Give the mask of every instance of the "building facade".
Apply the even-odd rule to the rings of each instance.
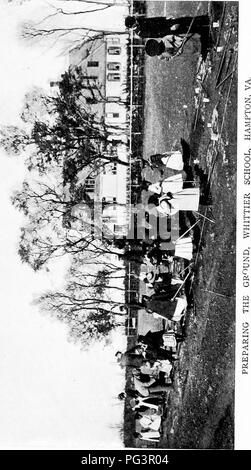
[[[71,51],[69,59],[70,66],[80,66],[87,82],[83,92],[86,102],[95,113],[105,124],[110,144],[105,148],[104,152],[111,161],[103,166],[97,175],[92,175],[83,181],[79,178],[78,183],[84,185],[85,190],[94,201],[102,205],[102,221],[116,237],[126,235],[128,224],[128,192],[129,166],[125,165],[129,162],[128,141],[128,122],[126,82],[127,78],[127,34],[108,34]],[[119,163],[120,160],[126,164]]]

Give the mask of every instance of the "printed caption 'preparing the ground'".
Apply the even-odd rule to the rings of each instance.
[[[242,344],[242,351],[241,355],[242,367],[242,375],[248,375],[249,367],[249,327],[250,323],[249,319],[250,309],[250,297],[248,293],[250,289],[250,250],[251,252],[250,243],[250,192],[245,190],[250,186],[251,180],[251,150],[250,146],[251,136],[251,78],[245,80],[245,88],[244,121],[244,143],[245,145],[243,157],[243,187],[242,202],[243,206],[242,213],[242,244],[243,248],[242,255],[242,286],[243,290],[242,297]]]

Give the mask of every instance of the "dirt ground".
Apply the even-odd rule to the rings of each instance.
[[[195,257],[194,282],[194,308],[188,311],[185,327],[186,338],[181,347],[179,358],[175,366],[174,384],[168,396],[166,417],[160,447],[169,448],[234,448],[234,366],[235,344],[235,252],[236,207],[237,73],[237,34],[238,2],[148,2],[147,16],[165,15],[170,16],[194,15],[209,12],[213,20],[222,19],[222,25],[212,31],[214,45],[208,54],[205,62],[201,62],[200,39],[195,37],[186,47],[183,55],[167,63],[151,57],[146,59],[146,83],[144,145],[144,159],[155,153],[160,153],[171,148],[179,148],[181,136],[189,143],[191,148],[191,163],[211,205],[200,206],[200,212],[216,223],[201,218],[197,243],[199,250]],[[219,84],[229,75],[224,84]],[[222,45],[222,50],[216,49]]]

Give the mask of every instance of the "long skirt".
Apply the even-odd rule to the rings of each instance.
[[[182,173],[179,173],[179,174],[171,176],[165,179],[162,183],[162,193],[165,194],[169,193],[169,192],[173,194],[178,193],[183,190],[183,180]]]
[[[164,330],[153,332],[151,330],[147,332],[145,336],[141,337],[141,341],[145,342],[143,343],[153,348],[158,348],[162,346],[163,344],[163,338]]]
[[[171,301],[170,298],[165,300],[161,300],[149,299],[146,303],[146,309],[166,319],[172,320],[171,319],[173,318],[175,311],[176,307],[176,303],[175,301]]]
[[[159,302],[157,303],[156,301],[151,304],[151,309],[154,313],[154,316],[159,316],[165,319],[166,319],[179,322],[181,318],[183,313],[187,306],[187,302],[185,298],[177,298],[173,301]]]
[[[147,360],[152,363],[156,362],[158,360],[167,360],[171,361],[174,359],[173,354],[173,352],[169,350],[167,350],[161,347],[155,349],[153,348],[147,348],[146,353],[146,360]]]
[[[187,211],[198,211],[199,205],[200,192],[200,188],[186,188],[181,191],[177,193],[173,194],[171,199],[162,196],[159,200],[158,212],[161,214],[165,214],[171,216],[175,214],[180,210]]]
[[[170,273],[162,273],[159,277],[157,281],[153,283],[153,286],[155,290],[156,294],[164,291],[168,293],[172,296],[173,291],[172,282],[172,274]]]
[[[147,306],[149,302],[153,302],[160,303],[160,305],[163,301],[164,303],[171,299],[176,293],[180,286],[174,285],[170,283],[168,286],[168,289],[164,292],[156,293],[154,294],[150,297],[149,298],[145,296],[142,300],[143,304]],[[166,275],[171,279],[170,273]]]
[[[183,259],[191,260],[193,256],[193,245],[191,237],[183,237],[185,238],[178,239],[175,244],[175,256],[178,257],[185,258]]]
[[[177,301],[177,306],[173,317],[172,320],[175,321],[179,322],[181,319],[182,315],[184,312],[187,306],[187,302],[186,298],[178,298]]]

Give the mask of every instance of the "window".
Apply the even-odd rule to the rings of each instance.
[[[134,278],[130,278],[130,286],[131,290],[137,290],[139,286],[138,284],[138,280],[137,280]]]
[[[113,202],[113,198],[110,196],[105,196],[107,197],[102,197],[102,203],[106,203],[109,204]]]
[[[106,117],[109,119],[114,118],[119,118],[119,113],[115,113],[110,112],[106,113]]]
[[[119,45],[120,43],[120,38],[118,37],[108,37],[107,42],[110,46],[110,44],[115,45]]]
[[[117,198],[115,197],[113,197],[113,203],[117,203]]]
[[[88,61],[87,64],[88,67],[98,67],[99,66],[99,62],[97,61]]]
[[[117,174],[117,162],[115,162],[113,163],[112,174]],[[112,198],[115,199],[117,198]],[[115,202],[117,201],[112,201]]]
[[[125,229],[125,226],[124,225],[120,225],[116,224],[115,223],[114,228],[115,233],[123,233]]]
[[[108,102],[118,102],[120,99],[120,97],[114,96],[108,96],[107,99]]]
[[[93,178],[87,178],[85,182],[85,187],[86,191],[90,192],[94,192],[95,186],[95,179]]]
[[[120,69],[120,63],[114,62],[110,62],[107,64],[108,70],[119,71]]]
[[[102,222],[105,223],[109,224],[112,223],[114,224],[116,221],[116,217],[115,217],[112,215],[106,216],[102,215]]]
[[[120,81],[120,74],[118,73],[109,73],[107,76],[108,81]]]
[[[98,76],[94,75],[87,75],[83,76],[83,79],[90,80],[97,80],[98,78]]]
[[[114,46],[110,46],[109,48],[108,46],[108,54],[113,55],[120,55],[121,51],[121,48],[119,47]]]

